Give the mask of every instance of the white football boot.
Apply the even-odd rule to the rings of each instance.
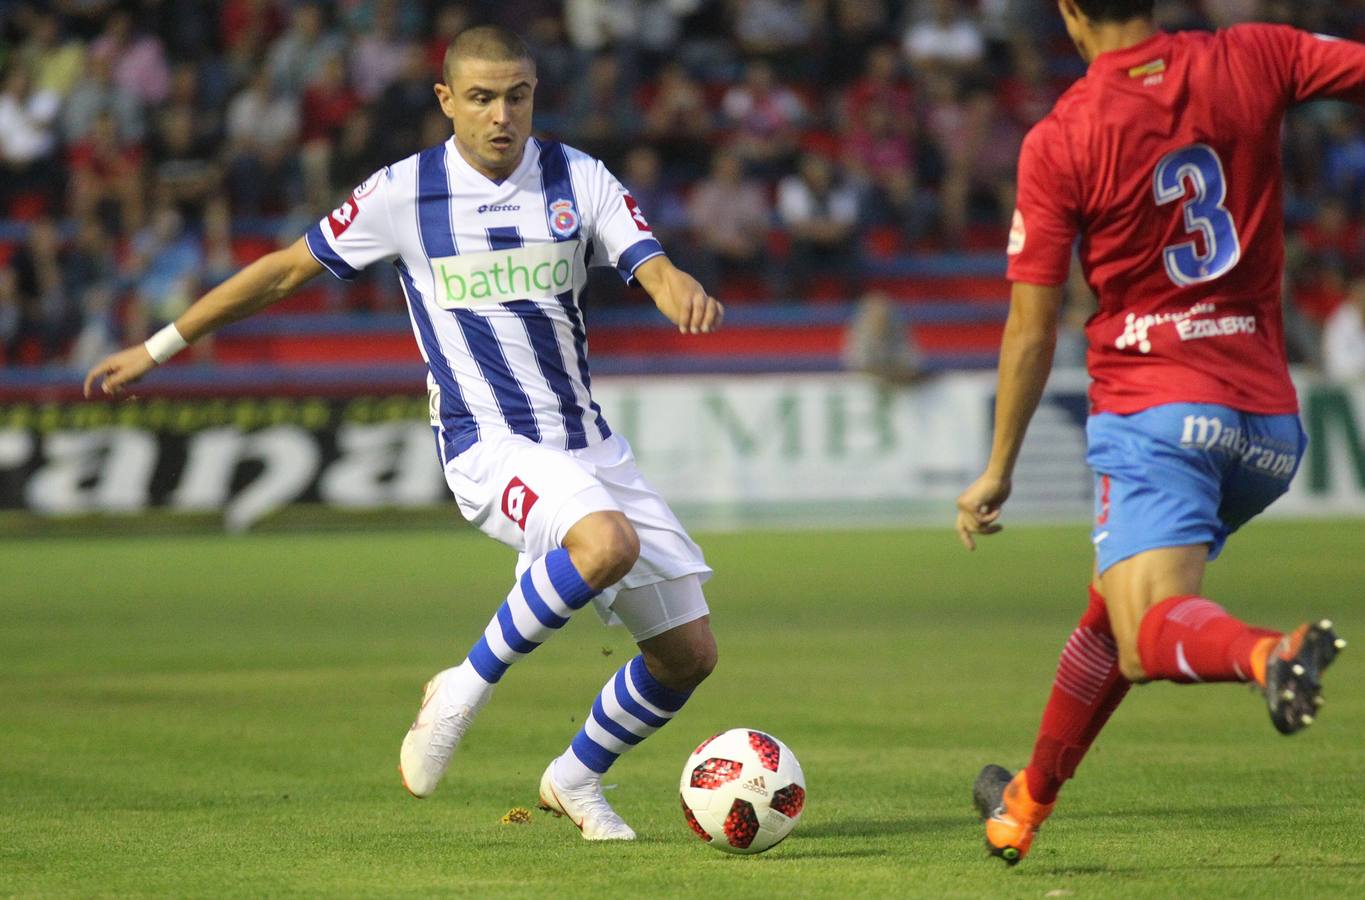
[[[493,686],[484,681],[466,664],[440,671],[425,685],[422,705],[401,747],[399,771],[405,788],[415,797],[425,798],[434,792],[445,772],[455,751],[478,711],[491,695]]]
[[[553,760],[542,775],[539,792],[539,808],[567,818],[579,829],[585,840],[634,840],[637,834],[609,805],[603,795],[600,774],[582,785],[567,788],[558,784],[552,775],[555,765]]]

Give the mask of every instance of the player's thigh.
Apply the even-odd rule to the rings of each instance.
[[[595,477],[593,467],[562,451],[513,436],[482,440],[446,465],[446,478],[464,517],[486,534],[533,559],[561,545],[567,532],[579,521],[597,511],[621,512],[609,493]]]
[[[628,443],[623,438],[615,437],[589,450],[588,456],[594,461],[596,477],[634,528],[639,540],[639,558],[621,582],[622,592],[695,574],[703,582],[713,573],[704,560],[702,552],[665,501],[648,483],[639,471]]]
[[[619,591],[611,608],[642,649],[669,661],[706,650],[707,643],[714,653],[714,641],[709,628],[709,608],[704,595],[699,574],[689,574],[679,578],[655,582],[635,588],[625,588]]]
[[[1229,468],[1224,480],[1223,497],[1219,512],[1225,533],[1229,535],[1263,511],[1286,492],[1300,464],[1307,445],[1307,439],[1297,415],[1248,415],[1242,415],[1242,429],[1228,441]]]

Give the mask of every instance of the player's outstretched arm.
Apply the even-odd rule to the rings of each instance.
[[[180,348],[176,332],[186,345],[230,323],[247,317],[259,310],[286,297],[324,270],[308,249],[304,240],[300,239],[292,245],[259,258],[196,301],[174,322],[170,338],[176,342],[165,346],[153,342],[162,341],[165,331],[149,341],[132,346],[107,357],[90,369],[84,381],[84,395],[89,398],[97,383],[105,395],[116,396],[129,384],[135,382],[158,364],[154,350],[162,361]]]
[[[707,292],[696,279],[674,266],[666,256],[658,255],[642,263],[635,271],[635,277],[649,294],[663,314],[678,327],[681,333],[710,333],[720,329],[724,317],[724,306]]]
[[[1042,286],[1016,282],[1012,287],[1011,306],[1001,345],[993,443],[986,471],[958,498],[956,531],[967,550],[975,550],[975,534],[997,534],[1003,527],[999,521],[1001,510],[1011,491],[1013,472],[1028,424],[1039,403],[1051,369],[1063,293],[1061,286]]]

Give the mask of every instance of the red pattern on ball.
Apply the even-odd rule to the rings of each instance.
[[[792,784],[774,793],[771,800],[771,807],[789,818],[794,818],[799,816],[804,806],[805,792],[801,786]]]
[[[691,787],[713,790],[729,782],[736,780],[742,772],[743,766],[741,762],[718,758],[710,758],[694,768],[690,780]]]
[[[756,836],[759,828],[757,815],[753,807],[748,801],[736,798],[723,825],[723,830],[731,846],[742,849],[748,848]]]
[[[761,732],[749,731],[749,742],[751,747],[758,756],[761,764],[770,771],[776,772],[779,766],[780,754],[779,746],[775,739]]]
[[[724,732],[719,732],[704,740],[693,752],[692,755],[696,755],[702,752],[703,749],[723,733]]]
[[[695,833],[697,837],[706,842],[712,841],[712,836],[700,825],[695,816],[688,806],[685,799],[680,792],[680,799],[685,818],[691,830]]]

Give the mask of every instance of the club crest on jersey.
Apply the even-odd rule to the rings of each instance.
[[[525,485],[519,477],[514,477],[507,485],[502,498],[502,511],[510,519],[517,524],[520,529],[525,531],[527,518],[538,499],[538,495]]]
[[[567,199],[560,199],[549,204],[550,218],[550,225],[553,232],[561,238],[569,238],[577,232],[579,227],[579,216],[572,201]]]

